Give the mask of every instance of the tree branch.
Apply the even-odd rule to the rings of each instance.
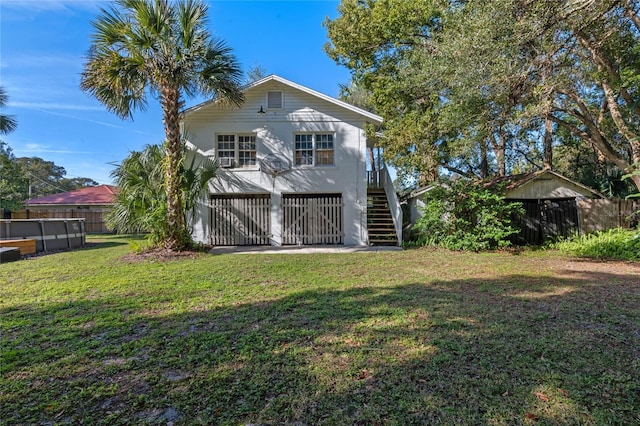
[[[636,28],[637,31],[640,31],[640,19],[636,10],[631,0],[625,0],[625,5],[624,5],[626,12],[627,15]]]
[[[603,78],[600,84],[604,92],[610,114],[611,117],[622,136],[625,137],[631,146],[633,162],[640,161],[640,136],[633,131],[627,124],[617,102],[615,93],[608,78]],[[600,73],[610,75],[610,65],[606,61],[603,54],[589,41],[587,36],[583,32],[578,32],[577,35],[584,47],[588,49]]]
[[[602,101],[598,119],[597,122],[598,126],[601,127],[604,120],[608,104],[606,96]]]
[[[517,148],[516,151],[516,152],[523,156],[528,163],[539,169],[542,169],[543,167],[537,163],[528,156],[526,152],[525,152],[521,149]]]
[[[467,171],[463,171],[463,170],[450,165],[444,164],[443,163],[442,167],[454,173],[456,173],[462,176],[470,178],[477,177],[474,173],[471,173]]]

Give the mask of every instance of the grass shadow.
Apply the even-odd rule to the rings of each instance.
[[[118,296],[25,304],[0,310],[5,330],[2,344],[0,416],[10,423],[52,422],[56,423],[293,424],[523,424],[535,422],[569,424],[638,423],[640,402],[640,312],[637,299],[627,297],[639,287],[635,276],[601,273],[595,280],[579,275],[552,279],[518,275],[409,283],[384,287],[363,285],[342,289],[299,290],[280,297],[242,303],[242,281],[223,291],[239,294],[237,301],[223,301],[216,285],[180,289],[178,297],[160,293],[152,299],[136,288]],[[283,283],[271,282],[263,285],[277,287]]]

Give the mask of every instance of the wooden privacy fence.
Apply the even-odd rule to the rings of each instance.
[[[271,241],[270,198],[270,194],[257,194],[255,195],[212,195],[211,200],[211,244],[216,245],[269,245]]]
[[[632,228],[637,226],[639,217],[636,213],[640,208],[640,201],[620,199],[584,199],[578,201],[578,208],[580,215],[581,234],[621,227],[622,228]]]
[[[282,245],[333,244],[343,244],[344,239],[342,194],[310,194],[306,195],[294,194],[282,195]]]
[[[85,219],[85,233],[108,233],[112,232],[106,225],[103,216],[106,212],[101,210],[69,209],[38,210],[28,209],[19,211],[11,212],[11,219],[64,219],[68,218],[81,219]]]
[[[513,242],[517,244],[524,244],[539,245],[550,239],[555,239],[561,237],[569,237],[576,234],[583,234],[617,228],[633,228],[637,226],[639,217],[636,213],[640,207],[640,202],[636,201],[619,199],[571,199],[519,200],[508,200],[520,202],[523,206],[524,214],[514,218],[514,223],[521,231],[513,237]]]

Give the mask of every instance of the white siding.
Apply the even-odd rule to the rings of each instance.
[[[270,82],[245,91],[245,102],[241,108],[221,107],[213,103],[191,111],[184,120],[183,127],[187,140],[208,155],[214,155],[216,135],[220,133],[255,133],[258,162],[268,154],[279,153],[288,158],[293,165],[290,171],[274,178],[256,168],[246,169],[221,169],[218,177],[211,182],[210,189],[212,194],[231,193],[271,193],[271,216],[272,244],[281,245],[281,193],[341,193],[344,205],[344,245],[367,245],[366,216],[366,139],[363,130],[366,118],[355,112],[279,82]],[[335,166],[294,166],[294,132],[334,132]],[[199,222],[194,230],[194,239],[207,243],[209,234],[208,206],[202,204]],[[270,111],[266,109],[266,92],[280,89],[283,93],[284,110]],[[261,106],[266,110],[266,114],[257,114]]]

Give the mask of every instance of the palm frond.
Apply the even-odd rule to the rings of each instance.
[[[91,38],[94,45],[103,46],[111,46],[120,43],[124,43],[126,40],[125,36],[128,28],[128,19],[122,14],[120,10],[113,6],[108,9],[102,8],[100,18],[93,22],[92,25],[95,30]]]
[[[185,53],[195,50],[199,50],[203,40],[208,40],[207,23],[207,19],[208,5],[198,1],[188,0],[179,4],[177,16],[179,24],[179,32],[181,40],[181,45]]]
[[[0,114],[0,134],[6,135],[14,131],[17,127],[17,122],[13,117],[8,115]]]
[[[0,114],[0,134],[7,134],[13,132],[17,127],[17,123],[15,119],[10,115]],[[4,88],[0,86],[0,111],[7,105],[8,101],[8,96]]]
[[[244,100],[244,96],[240,88],[243,75],[242,69],[235,57],[231,52],[231,48],[226,45],[222,40],[212,41],[203,57],[203,67],[200,73],[200,90],[206,93],[212,93],[219,97],[235,105],[240,105]]]
[[[124,119],[132,119],[134,110],[145,110],[147,106],[145,89],[149,78],[146,72],[143,59],[137,56],[123,56],[118,51],[107,48],[103,50],[96,50],[89,53],[85,68],[81,75],[81,89],[89,93],[105,106],[111,112]]]
[[[129,232],[148,232],[159,235],[164,232],[164,214],[166,214],[166,196],[163,190],[163,179],[162,160],[165,153],[160,145],[146,145],[142,151],[133,151],[112,171],[111,175],[120,190],[116,197],[115,203],[108,216],[107,221],[110,227],[124,233]]]
[[[113,208],[110,212],[107,221],[110,228],[119,230],[119,232],[150,232],[155,235],[159,235],[166,231],[162,214],[166,213],[166,199],[163,164],[166,154],[162,145],[146,145],[142,151],[133,151],[110,173],[116,184],[120,189]],[[198,203],[206,199],[209,181],[217,175],[219,164],[217,160],[204,156],[194,149],[187,148],[183,145],[185,163],[180,167],[181,186],[185,211],[190,212],[191,224],[197,216]]]
[[[182,171],[183,185],[183,190],[185,205],[185,209],[195,216],[198,202],[204,201],[208,192],[208,185],[211,180],[216,177],[219,167],[219,161],[211,157],[205,156],[200,153],[195,149],[185,148],[186,153],[185,157],[188,161]]]

